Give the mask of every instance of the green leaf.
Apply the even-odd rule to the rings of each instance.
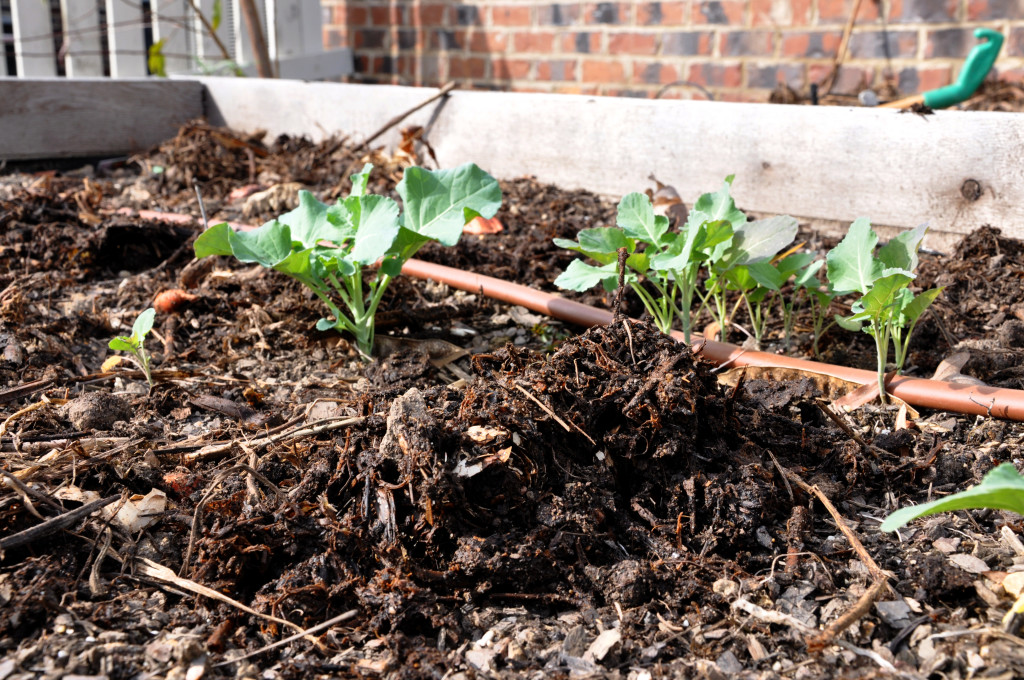
[[[382,274],[386,275],[392,278],[397,277],[401,272],[404,261],[397,257],[386,257],[381,263],[379,270]]]
[[[902,307],[900,319],[900,325],[904,326],[915,322],[934,301],[942,291],[942,287],[924,291],[911,299],[908,304]]]
[[[290,255],[292,251],[292,240],[289,226],[271,220],[259,228],[248,232],[236,233],[225,222],[209,228],[198,237],[194,245],[194,249],[197,259],[212,255],[233,255],[242,262],[260,264],[267,267],[272,267]]]
[[[762,260],[745,265],[749,271],[751,276],[757,284],[771,291],[779,291],[789,277],[772,264],[770,260]]]
[[[617,282],[617,262],[596,267],[585,263],[581,260],[573,260],[565,271],[556,278],[554,284],[560,288],[582,292],[610,279]]]
[[[352,183],[352,188],[350,192],[350,197],[358,197],[366,194],[368,184],[373,165],[370,163],[365,163],[361,171],[350,176]]]
[[[862,319],[862,316],[856,315],[849,317],[843,317],[839,315],[834,315],[834,319],[835,323],[846,330],[858,332],[862,330],[864,326]],[[819,302],[824,306],[828,301],[822,301],[819,297]]]
[[[840,243],[827,254],[827,278],[838,295],[856,291],[863,294],[867,293],[874,281],[882,276],[884,264],[873,256],[873,252],[878,240],[877,234],[871,229],[870,222],[865,218],[859,218],[853,222],[847,234]]]
[[[280,216],[277,221],[290,227],[290,238],[300,244],[302,248],[313,248],[322,240],[339,246],[348,238],[353,236],[352,227],[329,217],[329,207],[315,198],[312,193],[301,189],[298,194],[300,204],[293,210]],[[336,219],[337,211],[335,210],[330,212]],[[355,224],[358,220],[352,220],[351,224]]]
[[[133,325],[132,332],[132,338],[136,340],[141,344],[154,325],[155,316],[156,312],[154,308],[150,307],[143,311],[136,319]]]
[[[579,251],[589,255],[593,253],[602,254],[617,254],[618,250],[624,247],[631,253],[635,251],[636,242],[628,238],[623,230],[619,228],[597,228],[581,230],[578,235]]]
[[[266,223],[255,230],[242,232],[229,231],[228,237],[232,254],[241,261],[257,263],[270,269],[291,255],[293,246],[293,241],[290,227],[275,220]]]
[[[1024,515],[1024,479],[1011,463],[1003,463],[992,470],[984,477],[981,483],[961,492],[924,504],[900,509],[888,516],[880,527],[882,531],[893,531],[918,518],[942,512],[965,509],[978,509],[982,508],[1007,510]]]
[[[758,287],[758,282],[752,277],[750,269],[746,266],[741,265],[733,267],[726,271],[724,275],[729,289],[743,292],[752,290]]]
[[[865,313],[869,316],[883,318],[893,313],[898,313],[900,305],[897,297],[901,291],[906,289],[912,279],[904,274],[893,274],[877,279],[873,284],[870,290],[859,301]]]
[[[745,223],[734,227],[732,246],[737,251],[736,260],[737,264],[746,264],[759,260],[772,258],[795,239],[798,227],[797,219],[789,216],[777,216],[769,218]]]
[[[912,272],[916,269],[918,262],[918,250],[928,229],[927,222],[913,229],[900,233],[879,249],[878,258],[887,268]]]
[[[108,347],[112,350],[119,351],[123,351],[131,353],[137,353],[140,347],[139,343],[128,337],[124,336],[118,336],[108,342]]]
[[[212,226],[205,230],[197,239],[194,244],[195,258],[200,259],[208,256],[225,255],[232,255],[230,236],[232,230],[227,223],[221,223]]]
[[[667,218],[657,219],[655,215],[649,198],[645,194],[633,192],[622,198],[618,205],[617,225],[622,228],[627,236],[655,246],[662,245],[662,238],[668,230],[669,224]]]
[[[214,0],[212,10],[212,16],[210,23],[212,31],[216,32],[220,27],[222,19],[222,0]]]
[[[813,289],[816,291],[821,288],[823,284],[816,276],[817,271],[825,264],[825,260],[816,260],[808,265],[806,268],[798,272],[793,284],[797,288]],[[832,296],[826,296],[831,298]]]
[[[162,38],[153,43],[148,50],[148,69],[151,75],[167,78],[166,67],[166,60],[163,51],[167,38]]]
[[[794,275],[799,273],[810,266],[814,257],[814,253],[804,252],[798,252],[789,255],[779,260],[775,263],[775,267],[783,278],[784,282]]]
[[[707,193],[701,196],[694,204],[694,211],[705,213],[710,221],[724,220],[729,222],[735,229],[746,222],[746,215],[741,211],[737,209],[730,193],[730,188],[733,176],[730,175],[723,184],[722,188],[716,193]]]
[[[497,181],[474,164],[469,163],[450,170],[430,171],[416,167],[406,169],[397,190],[404,203],[404,227],[425,237],[449,246],[458,242],[465,224],[476,214],[489,218],[496,213],[501,203],[501,191]]]
[[[372,264],[385,255],[394,243],[399,231],[399,205],[389,197],[374,195],[367,196],[353,196],[346,199],[345,204],[353,218],[356,226],[354,245],[348,259],[359,264]]]
[[[732,223],[722,220],[705,223],[702,233],[698,233],[698,241],[695,245],[695,249],[701,253],[704,259],[709,260],[714,263],[721,262],[726,254],[730,250],[734,233]]]

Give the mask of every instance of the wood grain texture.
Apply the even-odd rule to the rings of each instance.
[[[144,149],[174,136],[183,123],[202,115],[202,86],[194,81],[82,79],[49,79],[29,80],[13,79],[0,82],[0,96],[4,103],[0,110],[0,158],[9,160],[104,155],[114,156]]]
[[[718,189],[726,175],[736,174],[733,193],[744,210],[847,223],[863,215],[878,225],[906,228],[928,221],[933,231],[963,234],[987,223],[999,227],[1007,234],[1024,239],[1024,118],[1013,114],[952,111],[923,116],[890,110],[606,98],[561,95],[456,91],[441,108],[427,107],[397,127],[433,122],[428,137],[445,167],[472,160],[500,178],[532,175],[541,181],[616,196],[650,187],[649,174],[675,186],[689,204],[702,192]],[[214,119],[241,129],[313,136],[345,132],[358,142],[382,122],[432,95],[435,89],[380,86],[235,81],[204,78]],[[398,139],[397,128],[379,141],[388,146]]]

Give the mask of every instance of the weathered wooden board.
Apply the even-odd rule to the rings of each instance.
[[[649,174],[675,186],[689,203],[704,191],[717,189],[726,175],[735,174],[734,194],[740,207],[748,210],[847,223],[862,215],[879,225],[910,227],[928,221],[934,230],[963,235],[986,223],[1000,227],[1009,235],[1024,239],[1024,117],[1015,114],[946,112],[923,116],[882,109],[789,106],[456,91],[438,112],[434,104],[409,118],[405,124],[427,124],[436,112],[428,137],[444,166],[472,160],[501,178],[530,174],[545,182],[616,196],[650,187]],[[393,116],[434,94],[432,89],[283,82],[246,83],[204,78],[214,119],[241,129],[265,129],[272,133],[307,134],[315,138],[340,131],[360,140]],[[397,130],[381,142],[395,142]]]
[[[37,80],[7,79],[0,82],[0,159],[10,160],[98,155],[116,155],[140,150],[174,136],[180,125],[203,114],[201,85],[194,81],[83,79],[45,79]]]
[[[952,239],[935,232],[962,234],[989,223],[1012,236],[1024,239],[1024,117],[1013,114],[944,112],[925,117],[888,110],[646,100],[555,95],[456,91],[449,99],[418,111],[375,142],[393,145],[404,125],[421,124],[445,167],[472,160],[501,178],[534,175],[541,181],[616,196],[650,187],[649,174],[675,186],[689,203],[703,192],[718,188],[726,175],[735,174],[734,193],[741,208],[756,213],[783,213],[838,226],[867,215],[877,226],[904,228],[928,221],[936,235],[928,244],[944,248]],[[164,81],[6,81],[0,85],[6,105],[0,111],[0,159],[114,153],[142,147],[173,135],[178,124],[205,112],[213,124],[320,138],[338,133],[360,142],[390,119],[434,95],[434,89],[226,78]]]

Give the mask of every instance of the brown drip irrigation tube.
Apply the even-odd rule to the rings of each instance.
[[[499,279],[422,261],[411,258],[403,268],[402,272],[414,277],[436,281],[469,292],[479,292],[493,299],[522,306],[558,319],[585,326],[611,323],[613,313],[524,286]],[[913,406],[1021,421],[1024,417],[1024,391],[1011,389],[959,384],[896,375],[888,384],[888,392]],[[857,384],[867,384],[877,380],[876,372],[755,351],[748,351],[731,344],[703,339],[699,334],[693,334],[702,344],[699,354],[718,365],[780,367],[827,375]],[[673,331],[672,336],[682,343],[682,333]]]
[[[507,281],[410,258],[403,267],[402,272],[413,277],[437,281],[468,292],[479,293],[496,300],[522,306],[533,311],[586,327],[610,323],[613,319],[613,313]],[[1020,421],[1024,421],[1024,390],[960,384],[897,375],[887,384],[889,393],[913,406]],[[717,365],[768,367],[778,367],[825,375],[861,385],[877,381],[877,374],[871,371],[743,349],[735,345],[705,339],[699,334],[692,335],[700,341],[700,355]],[[191,216],[145,210],[138,213],[139,217],[170,222],[192,222]],[[229,223],[235,230],[251,230],[257,227],[235,223]],[[673,332],[672,337],[683,343],[681,332]]]

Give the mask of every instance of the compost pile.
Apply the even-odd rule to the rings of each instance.
[[[907,677],[1014,677],[1024,672],[1019,642],[999,627],[1011,600],[998,584],[1023,561],[1018,518],[995,512],[937,516],[895,535],[878,533],[877,522],[897,506],[962,489],[1000,462],[1017,458],[1024,428],[1012,423],[935,412],[912,415],[913,429],[894,429],[896,411],[869,406],[833,421],[821,386],[806,376],[779,381],[741,375],[724,386],[710,364],[645,323],[625,320],[585,331],[437,284],[397,279],[379,315],[379,354],[367,364],[339,334],[312,330],[321,312],[313,295],[285,277],[235,262],[191,257],[198,224],[146,220],[138,211],[157,207],[197,217],[196,181],[211,219],[266,220],[291,207],[298,185],[326,200],[349,187],[346,175],[372,161],[371,188],[388,193],[419,148],[412,132],[398,155],[366,150],[342,140],[265,139],[195,123],[149,154],[84,170],[13,173],[0,178],[0,545],[0,677],[214,677],[582,677],[833,678],[899,673]],[[961,371],[994,384],[1018,386],[1023,300],[1011,272],[1024,271],[1024,246],[991,228],[970,235],[952,255],[924,258],[921,281],[948,287],[934,315],[922,322],[912,364],[926,375],[943,357],[967,353]],[[614,222],[615,206],[586,192],[566,192],[523,178],[504,183],[503,233],[464,237],[456,249],[424,248],[423,257],[546,289],[572,258],[550,240]],[[165,289],[182,289],[173,311],[159,314],[149,345],[157,363],[152,391],[128,363],[106,367],[107,344]],[[825,351],[850,356],[863,340],[826,335]],[[880,587],[877,603],[857,611],[856,602]],[[854,620],[842,632],[821,632],[846,615]]]

